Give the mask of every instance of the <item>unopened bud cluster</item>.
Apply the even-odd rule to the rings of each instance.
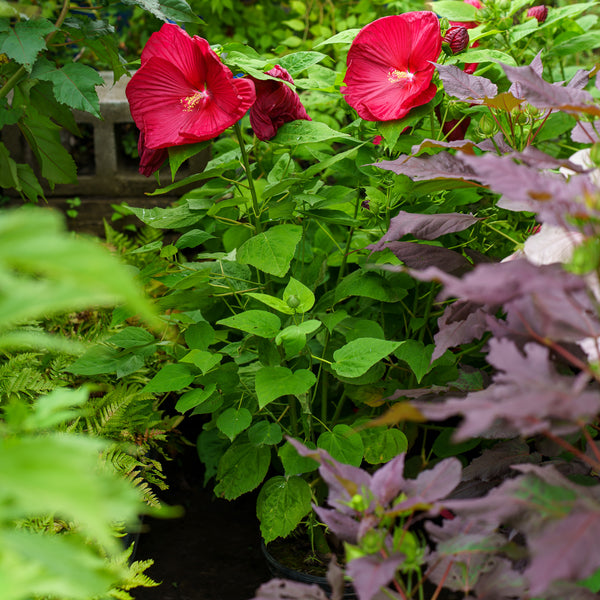
[[[528,9],[526,14],[528,18],[536,18],[539,23],[544,23],[547,17],[548,13],[548,9],[546,5],[538,5]]]
[[[443,43],[447,44],[452,54],[456,54],[466,49],[469,44],[469,34],[467,29],[463,26],[451,26],[444,36]]]

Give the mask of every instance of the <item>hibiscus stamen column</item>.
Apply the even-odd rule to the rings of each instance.
[[[260,209],[258,199],[250,166],[248,155],[246,151],[243,135],[239,121],[235,123],[234,128],[240,148],[242,163],[244,169],[247,177],[249,189],[253,206],[254,222],[253,224],[257,233],[261,233],[262,230],[260,222]],[[248,214],[250,215],[250,210]]]

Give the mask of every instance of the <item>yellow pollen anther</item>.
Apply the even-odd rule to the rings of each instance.
[[[413,74],[407,71],[401,71],[394,68],[390,68],[388,72],[387,78],[390,83],[398,83],[399,81],[412,79],[414,76]]]
[[[189,112],[195,109],[198,104],[202,102],[206,98],[208,94],[203,91],[197,91],[192,95],[187,97],[181,98],[180,102],[184,106],[183,111]]]

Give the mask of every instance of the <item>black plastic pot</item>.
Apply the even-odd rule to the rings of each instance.
[[[330,596],[332,591],[329,583],[326,577],[311,574],[293,569],[281,563],[275,558],[271,554],[261,539],[261,549],[266,560],[269,570],[274,577],[286,579],[309,584],[317,584]],[[353,586],[349,583],[345,583],[343,598],[346,600],[355,600],[357,596]]]

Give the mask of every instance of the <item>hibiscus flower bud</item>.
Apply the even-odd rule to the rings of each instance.
[[[536,18],[539,23],[544,23],[547,17],[548,13],[548,9],[546,5],[538,5],[528,9],[526,14],[527,18]]]
[[[469,44],[469,34],[467,29],[463,26],[453,26],[447,31],[443,41],[449,48],[452,54],[456,54],[466,49]]]
[[[276,135],[278,129],[286,123],[296,120],[311,120],[301,102],[297,93],[284,82],[293,84],[293,80],[285,68],[277,65],[265,74],[278,78],[266,80],[253,79],[256,91],[256,100],[250,109],[250,123],[255,134],[261,141],[268,141]]]
[[[498,126],[495,120],[489,114],[484,114],[481,118],[478,125],[479,132],[486,137],[490,137],[494,135],[498,130]]]

